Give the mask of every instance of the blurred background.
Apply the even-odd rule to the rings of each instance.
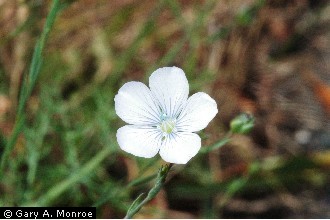
[[[137,158],[120,150],[115,137],[117,129],[125,124],[115,113],[113,97],[125,82],[134,80],[147,83],[151,73],[159,67],[168,66],[178,66],[184,70],[190,83],[190,95],[198,91],[205,91],[218,102],[219,114],[201,134],[203,148],[220,141],[229,130],[230,121],[240,113],[245,112],[255,116],[255,127],[248,135],[234,134],[230,142],[221,148],[206,154],[199,154],[185,165],[175,165],[168,176],[166,184],[156,198],[142,208],[136,217],[147,218],[330,218],[330,17],[330,2],[325,0],[167,0],[152,1],[144,0],[79,0],[62,2],[66,5],[56,20],[43,53],[44,59],[40,75],[25,110],[27,116],[21,133],[10,156],[0,184],[0,206],[38,205],[43,206],[96,206],[98,218],[123,218],[130,204],[140,193],[148,191],[153,184],[154,175],[164,162],[157,156],[151,159]],[[52,1],[44,0],[0,0],[0,153],[3,153],[5,140],[12,134],[23,77],[28,73],[34,46],[41,32]]]

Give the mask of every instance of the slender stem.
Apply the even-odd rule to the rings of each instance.
[[[148,194],[145,199],[142,200],[142,198],[143,194],[142,194],[134,201],[129,209],[126,214],[125,219],[129,219],[133,217],[143,206],[154,198],[159,192],[164,184],[169,171],[173,165],[172,162],[171,164],[163,166],[159,169],[155,185],[150,190]]]
[[[230,142],[232,134],[233,133],[229,131],[225,136],[225,137],[221,139],[212,145],[210,146],[204,147],[200,149],[200,154],[203,154],[208,153],[215,150],[220,148],[226,144]]]

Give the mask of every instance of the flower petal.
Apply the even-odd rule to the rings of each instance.
[[[214,118],[218,111],[216,101],[207,94],[202,92],[198,92],[189,98],[187,104],[182,111],[177,120],[177,130],[180,131],[196,132],[201,130],[205,128],[212,119]]]
[[[196,134],[195,133],[183,132],[177,132],[179,133],[174,133],[164,140],[160,149],[160,155],[165,162],[180,164],[185,164],[193,157],[197,154],[201,146],[201,141],[200,137]]]
[[[117,114],[121,119],[130,124],[139,125],[153,125],[159,122],[161,113],[159,108],[155,102],[153,97],[148,87],[142,83],[133,81],[134,82],[129,82],[124,84],[120,89],[115,97],[115,109]]]
[[[139,157],[150,158],[155,156],[158,152],[161,146],[162,140],[161,142],[162,137],[161,133],[157,129],[150,127],[140,127],[132,125],[126,125],[117,130],[117,141],[121,149],[129,153]]]
[[[168,116],[172,117],[176,117],[180,112],[188,97],[189,91],[189,85],[185,74],[182,69],[175,67],[164,67],[160,68],[153,72],[149,79],[149,86],[152,93],[161,107],[164,113]]]

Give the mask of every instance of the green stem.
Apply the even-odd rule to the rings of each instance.
[[[169,171],[173,165],[174,164],[170,164],[161,167],[158,172],[156,181],[155,185],[151,189],[145,199],[142,200],[142,198],[143,194],[140,195],[132,204],[128,210],[126,215],[125,218],[125,219],[129,219],[133,217],[143,206],[154,198],[159,192],[164,184]]]
[[[212,145],[210,146],[201,148],[199,153],[202,154],[208,153],[217,149],[218,149],[226,144],[230,142],[232,134],[233,133],[229,131],[225,136],[225,137],[221,139]]]

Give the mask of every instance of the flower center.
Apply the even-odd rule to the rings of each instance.
[[[167,116],[164,114],[163,113],[162,118],[160,124],[157,126],[161,131],[163,133],[163,137],[165,137],[173,132],[177,131],[176,130],[176,119],[172,119],[172,118]]]

